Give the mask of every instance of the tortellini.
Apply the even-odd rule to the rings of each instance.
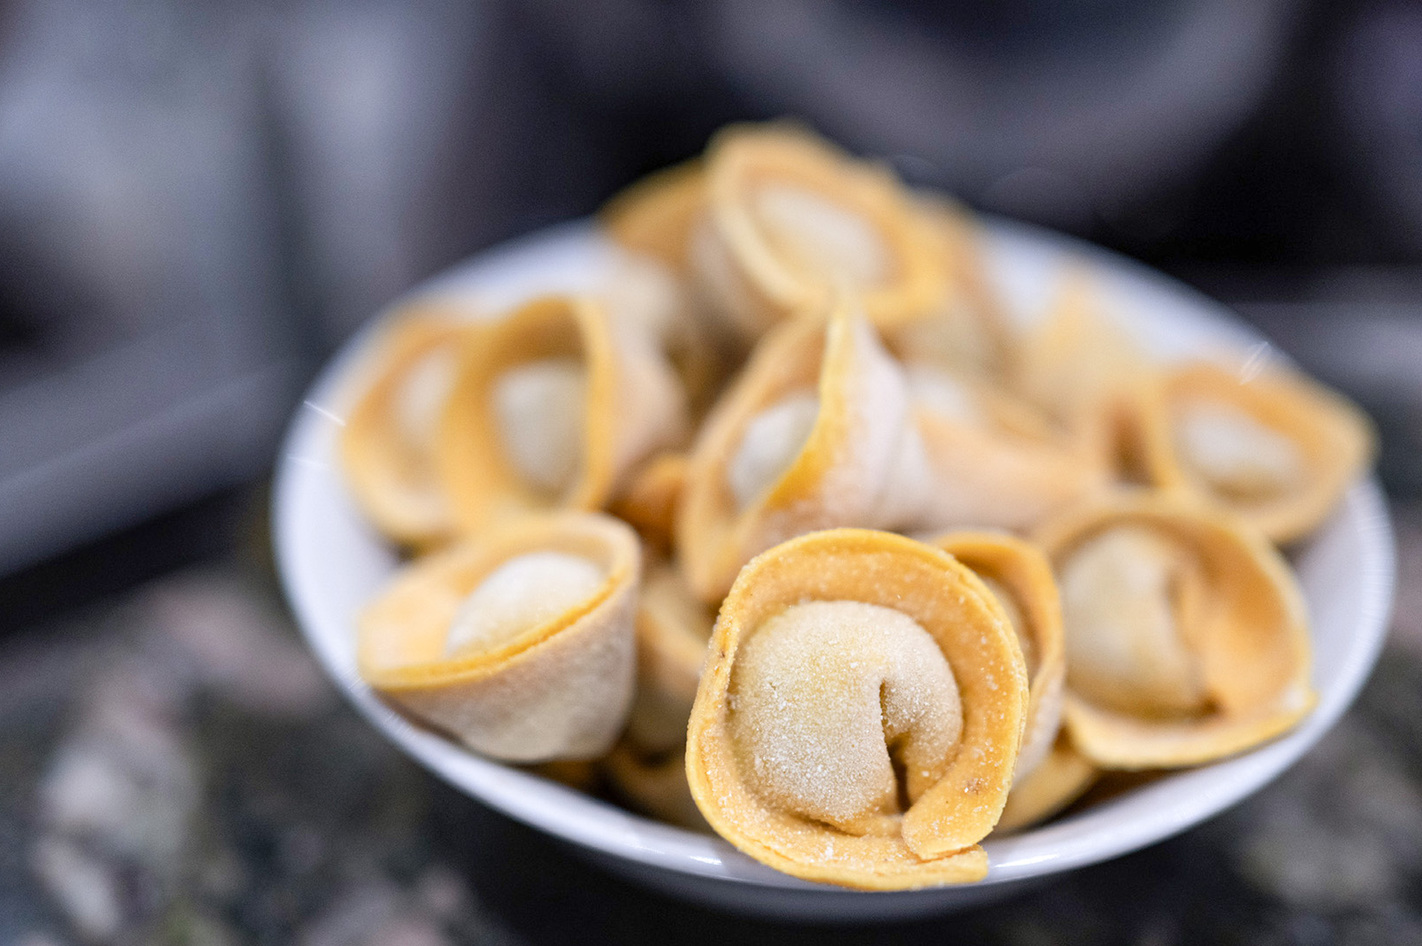
[[[482,754],[615,799],[677,826],[716,833],[752,858],[800,878],[874,891],[979,881],[989,869],[984,840],[1093,803],[1122,772],[1169,770],[1243,753],[1293,728],[1314,706],[1308,619],[1295,577],[1276,546],[1306,537],[1325,521],[1377,450],[1369,422],[1347,401],[1294,373],[1219,352],[1208,361],[1160,359],[1093,283],[1089,263],[1070,264],[1044,313],[1013,311],[987,264],[997,237],[947,197],[907,189],[887,167],[850,157],[798,127],[781,123],[724,130],[703,154],[618,194],[598,218],[600,273],[577,292],[561,285],[501,311],[478,301],[407,304],[370,346],[337,441],[352,499],[381,532],[411,555],[359,618],[359,673],[390,707]]]

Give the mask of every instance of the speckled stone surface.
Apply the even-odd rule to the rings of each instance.
[[[0,943],[295,943],[316,946],[629,942],[664,943],[1063,943],[1422,943],[1422,505],[1396,509],[1401,544],[1400,585],[1392,639],[1357,705],[1321,744],[1280,780],[1232,811],[1176,839],[1110,863],[1085,869],[1005,904],[905,925],[812,928],[722,916],[644,891],[587,865],[562,847],[450,790],[401,756],[338,699],[300,643],[264,567],[239,557],[171,575],[73,617],[0,641]]]

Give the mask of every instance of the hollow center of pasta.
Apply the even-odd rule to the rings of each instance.
[[[731,678],[729,719],[739,768],[761,798],[795,813],[859,835],[876,831],[886,817],[904,809],[943,776],[959,744],[963,721],[957,684],[945,657],[931,635],[913,619],[893,609],[852,600],[795,604],[756,628],[741,646]]]
[[[1174,716],[1196,714],[1206,709],[1207,695],[1202,669],[1192,638],[1197,629],[1201,579],[1193,557],[1166,538],[1143,527],[1127,525],[1107,530],[1081,544],[1064,562],[1059,574],[1070,688],[1096,704],[1135,715]]]
[[[979,425],[984,419],[981,409],[971,390],[949,371],[923,364],[909,363],[905,369],[911,396],[916,407],[944,419],[967,425]]]
[[[1029,677],[1035,674],[1037,667],[1036,646],[1029,633],[1025,617],[1015,595],[995,579],[980,573],[979,577],[992,593],[1008,616],[1010,623],[1019,643]]]
[[[519,475],[539,490],[555,494],[564,492],[575,480],[582,458],[582,446],[587,394],[587,373],[580,360],[568,357],[554,357],[527,362],[504,372],[495,383],[493,393],[496,416],[509,459]]]
[[[419,357],[404,374],[393,393],[392,410],[394,421],[405,440],[421,450],[432,450],[436,441],[441,415],[454,383],[456,372],[456,354],[453,346],[443,345],[438,347]]]
[[[746,426],[738,446],[727,468],[728,483],[739,508],[744,508],[778,480],[789,468],[804,447],[813,429],[819,410],[819,399],[813,391],[804,391],[791,394],[755,415]]]
[[[1305,473],[1304,458],[1297,444],[1281,433],[1256,419],[1247,412],[1231,405],[1214,402],[1198,402],[1184,405],[1177,410],[1175,429],[1178,449],[1187,463],[1214,489],[1228,496],[1241,499],[1258,499],[1284,492],[1297,485]]]
[[[851,286],[863,288],[881,284],[889,279],[891,266],[887,249],[873,225],[861,215],[813,190],[780,182],[762,184],[754,193],[753,202],[755,214],[764,226],[775,249],[788,264],[806,274],[848,282]]]
[[[604,571],[595,563],[579,555],[550,551],[539,551],[518,556],[508,560],[489,574],[464,601],[452,622],[445,648],[448,656],[492,650],[509,642],[525,631],[549,621],[589,599],[599,590],[605,579]]]

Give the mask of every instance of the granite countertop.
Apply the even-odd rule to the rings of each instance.
[[[1081,870],[1009,902],[972,912],[892,926],[807,928],[723,916],[645,891],[583,862],[562,846],[457,794],[406,759],[363,722],[327,684],[289,621],[267,562],[242,550],[171,574],[0,642],[0,942],[32,946],[85,942],[424,946],[445,943],[724,942],[933,942],[951,934],[986,943],[1422,943],[1422,504],[1395,506],[1401,553],[1397,618],[1383,658],[1354,709],[1294,769],[1239,807],[1175,839],[1109,863]]]

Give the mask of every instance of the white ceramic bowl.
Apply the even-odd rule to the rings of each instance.
[[[940,912],[996,899],[1056,874],[1132,851],[1195,825],[1259,789],[1303,754],[1343,713],[1368,675],[1385,636],[1394,582],[1393,539],[1382,494],[1375,480],[1355,485],[1331,520],[1292,554],[1312,615],[1318,705],[1312,715],[1285,737],[1235,759],[1176,773],[1079,813],[1014,837],[987,840],[990,875],[976,885],[906,892],[864,893],[797,880],[750,860],[722,840],[654,822],[540,777],[490,761],[411,723],[382,704],[355,672],[355,616],[396,567],[396,554],[356,512],[337,467],[336,436],[351,395],[349,380],[378,320],[347,344],[325,370],[294,417],[278,464],[274,503],[274,537],[280,574],[301,628],[323,667],[362,714],[394,743],[440,777],[491,807],[560,839],[608,867],[654,887],[708,904],[788,918],[867,920]],[[1269,347],[1220,306],[1156,272],[1091,246],[1019,224],[988,220],[988,254],[994,279],[1020,317],[1040,309],[1067,259],[1087,260],[1109,307],[1151,350],[1164,357],[1252,345],[1257,358],[1271,357]],[[480,255],[416,290],[419,295],[474,295],[496,310],[534,292],[591,285],[611,253],[587,221],[561,225]]]

